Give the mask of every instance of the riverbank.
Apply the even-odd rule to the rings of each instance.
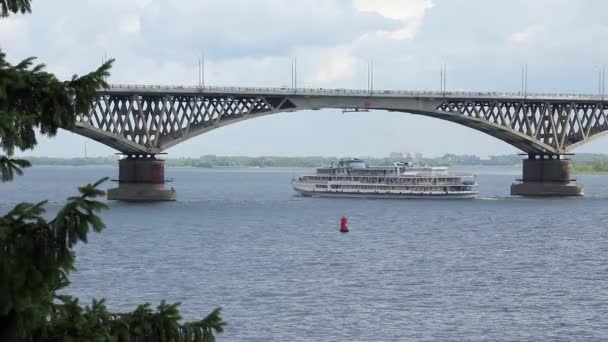
[[[593,162],[583,163],[576,163],[572,165],[571,171],[576,174],[604,174],[608,173],[608,161],[602,160],[591,161]]]
[[[336,164],[341,160],[352,157],[285,157],[267,156],[255,157],[233,156],[219,156],[210,155],[197,158],[166,158],[165,167],[176,168],[180,167],[229,169],[291,169],[296,168],[309,169]],[[441,157],[413,159],[409,158],[396,159],[388,158],[361,157],[368,165],[383,166],[391,166],[398,161],[410,161],[418,165],[458,167],[521,167],[522,156],[514,155],[496,156],[484,159],[475,156],[447,154]],[[68,166],[116,166],[119,159],[118,155],[109,157],[75,158],[26,157],[33,165]],[[572,157],[573,162],[572,169],[572,174],[599,174],[608,173],[608,156],[599,154],[580,154]]]
[[[341,160],[353,158],[352,156],[332,157],[311,156],[307,157],[288,157],[266,156],[255,157],[235,156],[222,156],[209,155],[196,158],[167,158],[165,164],[168,167],[224,168],[230,167],[235,168],[313,168],[335,164]],[[517,165],[521,158],[516,155],[495,157],[491,159],[483,160],[475,156],[464,155],[460,156],[448,154],[442,157],[434,158],[399,158],[357,157],[366,161],[367,165],[384,166],[392,166],[396,162],[412,162],[417,165],[444,166],[462,165],[473,166],[494,166]],[[95,165],[115,165],[119,159],[118,155],[109,157],[77,158],[24,157],[34,165],[86,166]]]

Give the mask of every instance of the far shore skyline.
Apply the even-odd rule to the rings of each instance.
[[[376,156],[370,155],[288,155],[230,155],[208,154],[197,156],[172,156],[168,154],[157,155],[157,158],[166,159],[194,159],[208,157],[235,158],[262,158],[266,157],[277,158],[363,158],[386,159],[397,159],[401,158],[406,159],[410,158],[415,159],[439,159],[447,156],[468,157],[472,157],[479,158],[483,160],[490,159],[493,157],[499,157],[520,156],[523,158],[527,155],[524,153],[517,153],[488,155],[484,156],[472,154],[447,153],[440,155],[424,155],[418,158],[405,156],[397,158],[389,154]],[[23,158],[42,158],[68,160],[73,159],[118,159],[126,154],[116,153],[115,154],[103,155],[63,157],[39,155],[32,155],[24,154],[19,157]],[[604,156],[608,157],[608,153],[573,153],[572,156],[580,155],[583,156]]]
[[[392,151],[383,155],[359,155],[355,154],[335,155],[300,155],[290,154],[280,155],[276,154],[256,155],[243,155],[203,154],[199,156],[173,156],[169,153],[157,155],[157,157],[165,159],[190,159],[208,156],[227,157],[234,157],[257,158],[266,157],[289,158],[313,158],[317,157],[324,158],[340,158],[345,157],[362,158],[366,157],[371,158],[391,158]],[[86,158],[90,159],[101,158],[121,158],[119,157],[126,154],[118,153],[103,155],[72,156],[66,157],[50,155],[40,155],[36,154],[20,153],[18,157],[25,158],[42,158],[65,159],[82,159]],[[518,155],[518,153],[489,155],[484,156],[482,155],[450,153],[446,153],[439,155],[429,155],[423,154],[419,159],[427,159],[440,158],[446,155],[471,156],[482,158],[489,158],[493,156],[501,156]],[[408,158],[406,155],[400,158]]]

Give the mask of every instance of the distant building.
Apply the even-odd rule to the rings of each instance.
[[[404,156],[405,155],[401,152],[392,152],[389,154],[389,158],[392,159],[402,159]]]
[[[389,158],[394,160],[401,159],[407,159],[411,160],[418,159],[423,159],[424,157],[425,156],[421,153],[415,152],[392,152],[389,154]]]

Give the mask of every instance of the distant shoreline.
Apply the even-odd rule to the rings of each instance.
[[[196,158],[171,158],[165,159],[165,167],[222,168],[244,168],[248,169],[257,168],[314,168],[336,164],[341,160],[353,157],[283,157],[269,156],[253,157],[231,156],[217,156],[209,155]],[[457,165],[468,166],[506,166],[517,165],[522,159],[518,156],[500,156],[490,160],[483,160],[475,156],[466,156],[446,155],[439,158],[404,158],[394,159],[390,158],[358,157],[366,161],[368,165],[381,166],[393,166],[397,161],[412,162],[418,165],[441,166],[453,166]],[[118,157],[78,158],[24,157],[34,165],[85,166],[105,165],[112,166],[117,164]]]
[[[285,157],[265,156],[259,157],[219,156],[210,155],[197,158],[171,158],[165,159],[165,167],[170,168],[232,169],[245,169],[249,170],[262,169],[311,169],[334,164],[349,157],[340,158],[334,157]],[[521,155],[511,155],[495,156],[485,159],[470,155],[458,155],[448,154],[442,157],[414,159],[410,158],[401,158],[397,160],[390,158],[361,157],[368,165],[381,166],[392,166],[397,161],[409,161],[419,165],[458,167],[519,167],[523,158]],[[23,157],[31,162],[35,166],[102,166],[117,167],[118,157],[112,156],[110,157],[75,158],[27,157]],[[601,154],[580,154],[573,156],[572,174],[599,174],[608,173],[608,156]]]
[[[207,167],[185,166],[180,166],[168,165],[167,169],[182,169],[217,170],[217,171],[224,170],[309,170],[317,167],[289,166],[274,167],[270,166],[260,167],[236,166],[225,166]],[[97,166],[102,167],[118,168],[117,162],[112,164],[98,164],[76,165],[71,165],[63,164],[65,165],[51,164],[34,164],[33,167],[44,166],[49,167],[71,167],[75,168],[84,167],[93,167]],[[521,165],[450,165],[450,167],[464,167],[490,169],[498,169],[517,168]],[[572,172],[573,175],[608,175],[608,171],[580,171],[573,167]]]

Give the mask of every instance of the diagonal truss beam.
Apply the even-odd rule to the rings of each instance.
[[[77,117],[77,132],[126,153],[157,153],[203,132],[251,117],[295,110],[296,106],[287,97],[267,96],[177,96],[160,94],[156,96],[122,95],[111,95],[101,94],[92,105],[89,113]]]
[[[301,110],[327,108],[360,108],[407,112],[434,117],[458,123],[489,134],[510,144],[528,153],[559,154],[566,153],[591,140],[604,135],[608,132],[608,105],[600,100],[578,99],[570,100],[546,98],[533,100],[496,98],[456,98],[384,97],[380,95],[350,96],[327,96],[259,94],[243,95],[231,93],[202,94],[166,94],[161,92],[148,94],[100,92],[99,96],[91,106],[90,111],[78,116],[75,132],[91,138],[125,153],[158,153],[193,137],[223,126],[269,114]]]
[[[507,101],[498,99],[493,101],[473,99],[452,99],[442,101],[436,112],[461,116],[473,120],[483,120],[487,126],[500,131],[500,135],[510,135],[516,139],[523,139],[521,143],[516,144],[509,142],[528,153],[564,154],[598,136],[605,134],[608,130],[608,105],[589,101],[515,101],[511,100]]]

